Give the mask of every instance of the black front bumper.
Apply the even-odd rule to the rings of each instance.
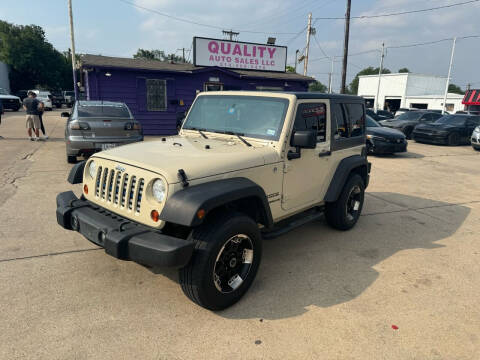
[[[137,223],[110,212],[88,201],[78,199],[71,190],[57,195],[57,207],[56,214],[58,224],[66,229],[77,231],[93,243],[105,249],[106,253],[116,258],[124,260],[131,260],[140,264],[151,266],[182,267],[188,263],[193,253],[194,243],[190,241],[170,236]]]
[[[403,141],[400,143],[392,142],[376,141],[378,140],[374,141],[371,148],[373,153],[376,154],[390,154],[395,153],[406,152],[407,150],[408,143],[407,141]]]
[[[415,130],[412,134],[412,139],[413,139],[418,142],[425,143],[436,144],[440,144],[444,145],[448,144],[448,135],[436,135],[423,133],[415,132]]]

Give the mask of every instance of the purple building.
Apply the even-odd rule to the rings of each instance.
[[[82,74],[82,81],[87,99],[92,100],[105,100],[126,102],[137,120],[141,122],[145,135],[168,135],[175,134],[177,121],[190,107],[198,92],[205,91],[232,90],[295,91],[307,91],[309,83],[314,82],[313,78],[293,73],[220,68],[222,67],[201,67],[190,64],[164,62],[138,59],[110,57],[93,55],[84,55],[81,60]]]

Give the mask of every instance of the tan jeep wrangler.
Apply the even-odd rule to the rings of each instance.
[[[262,238],[271,238],[318,218],[324,213],[328,224],[339,230],[348,230],[354,226],[361,213],[370,170],[366,155],[364,100],[360,97],[311,93],[245,92],[207,92],[197,96],[177,136],[123,146],[99,153],[72,168],[68,180],[72,183],[83,183],[83,193],[79,199],[70,191],[57,195],[57,221],[63,228],[77,231],[115,257],[154,267],[166,266],[179,268],[181,286],[185,294],[197,304],[212,310],[224,309],[238,301],[251,285],[259,268],[262,250]]]

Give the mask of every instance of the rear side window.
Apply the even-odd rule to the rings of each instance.
[[[344,104],[348,116],[350,128],[350,137],[362,136],[364,133],[364,126],[365,122],[364,113],[364,109],[362,104]]]
[[[130,114],[128,110],[125,106],[104,106],[100,105],[96,106],[92,106],[86,105],[88,106],[78,106],[78,117],[91,117],[114,118],[130,118]]]
[[[347,118],[345,112],[343,108],[340,104],[334,103],[336,104],[333,104],[332,112],[335,122],[332,126],[336,126],[335,133],[335,138],[347,138],[349,137],[348,130],[348,125]]]
[[[298,105],[297,110],[294,126],[294,130],[300,131],[303,130],[315,130],[317,133],[317,142],[326,142],[326,104],[320,103],[304,103]]]

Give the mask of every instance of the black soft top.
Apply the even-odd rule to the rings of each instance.
[[[289,93],[294,95],[299,99],[330,99],[340,101],[338,102],[346,101],[353,102],[351,101],[364,103],[365,99],[359,96],[350,95],[336,94],[330,94],[315,92],[289,92]]]

